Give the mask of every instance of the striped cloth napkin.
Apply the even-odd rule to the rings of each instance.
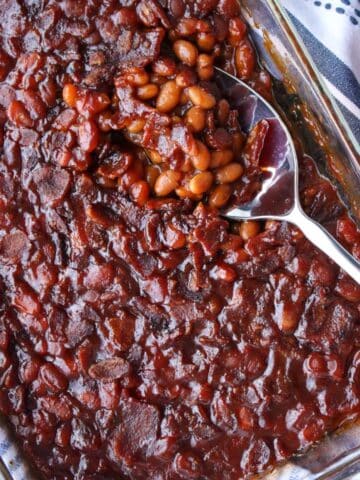
[[[356,138],[360,143],[360,0],[279,0],[288,12],[297,30],[324,79],[326,86],[337,101],[344,115]]]

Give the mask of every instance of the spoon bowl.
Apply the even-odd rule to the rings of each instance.
[[[301,206],[299,195],[299,177],[298,160],[293,140],[287,127],[273,106],[259,94],[245,83],[220,68],[216,68],[215,79],[222,91],[226,92],[231,109],[237,109],[239,113],[238,119],[243,131],[247,133],[259,122],[263,120],[267,121],[269,128],[261,155],[260,164],[263,174],[261,189],[251,201],[238,206],[234,206],[223,212],[224,217],[234,220],[263,220],[270,219],[288,221],[299,227],[307,238],[326,254],[354,279],[358,283],[360,283],[360,263],[345,250],[330,233],[319,224],[305,214]]]

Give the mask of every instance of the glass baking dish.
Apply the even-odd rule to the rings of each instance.
[[[243,12],[250,27],[253,41],[256,45],[261,61],[274,78],[274,91],[276,99],[286,118],[290,120],[290,127],[302,141],[304,151],[314,159],[321,173],[337,185],[340,196],[355,221],[360,225],[360,148],[334,100],[323,83],[319,74],[286,13],[277,0],[241,0]],[[269,480],[360,480],[360,422],[344,426],[305,453],[296,457],[274,471],[263,476]]]
[[[301,138],[305,151],[314,158],[321,172],[337,185],[340,195],[356,221],[360,220],[360,147],[347,124],[340,110],[321,79],[320,75],[285,11],[277,0],[240,0],[242,11],[250,27],[253,41],[256,45],[261,61],[274,78],[274,91],[276,100],[291,123],[290,128],[296,131],[296,136]]]
[[[352,134],[335,102],[330,96],[305,48],[296,33],[288,16],[276,0],[240,0],[253,40],[256,45],[260,59],[274,78],[274,91],[276,100],[291,128],[302,141],[305,152],[314,158],[321,173],[329,178],[337,185],[340,196],[355,221],[360,225],[360,147]],[[263,477],[269,480],[360,480],[360,423],[344,426],[335,433],[327,437],[319,444],[270,473],[266,473]],[[14,443],[3,419],[0,424],[0,480],[29,480],[36,479],[30,472],[18,446]]]

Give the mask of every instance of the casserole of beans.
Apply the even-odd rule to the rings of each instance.
[[[247,133],[240,129],[239,110],[233,110],[214,78],[215,64],[242,79],[271,101],[271,76],[259,66],[236,0],[0,0],[0,407],[38,478],[61,480],[169,479],[232,480],[251,477],[298,453],[330,431],[360,414],[360,287],[304,238],[302,232],[289,224],[274,221],[230,223],[222,218],[219,210],[231,202],[247,202],[261,187],[261,161],[271,130],[264,120]],[[308,213],[328,227],[353,254],[360,259],[360,235],[332,185],[319,175],[312,160],[304,155],[300,163],[301,200]]]

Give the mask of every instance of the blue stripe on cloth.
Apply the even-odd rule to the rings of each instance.
[[[5,440],[5,441],[0,442],[0,456],[4,454],[10,447],[10,442]]]
[[[337,103],[345,118],[349,126],[358,142],[360,143],[360,123],[359,118],[352,114],[344,105],[337,101]]]
[[[295,17],[289,12],[288,12],[291,19],[303,40],[310,54],[314,60],[318,68],[327,79],[352,102],[360,108],[360,86],[355,76],[349,67],[348,67],[335,55],[328,49]]]

